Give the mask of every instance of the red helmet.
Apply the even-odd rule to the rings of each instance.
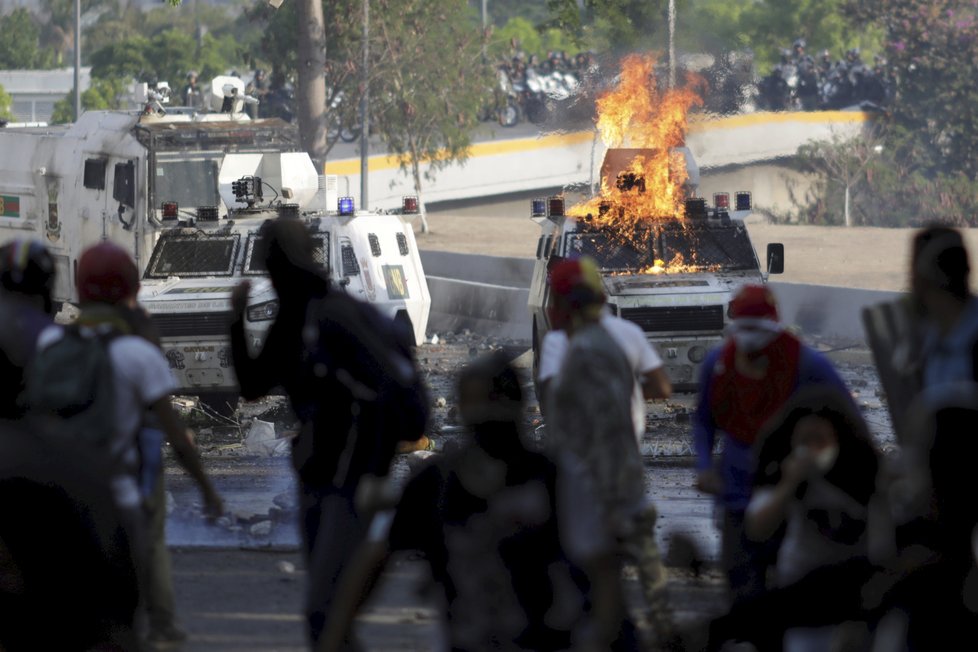
[[[77,272],[77,283],[80,301],[84,303],[91,302],[115,304],[135,296],[139,288],[139,277],[137,268],[128,253],[117,245],[108,242],[104,242],[84,250],[79,260]]]
[[[746,285],[739,290],[729,305],[728,314],[731,319],[748,318],[766,319],[778,321],[778,312],[775,297],[767,286],[757,285]]]

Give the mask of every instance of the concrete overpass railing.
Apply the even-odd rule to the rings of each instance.
[[[566,133],[533,135],[529,137],[501,138],[474,143],[467,162],[440,170],[422,189],[425,203],[484,197],[594,182],[598,177],[605,149],[592,130]],[[800,146],[812,140],[853,137],[862,131],[873,116],[860,111],[827,111],[822,112],[771,113],[765,112],[710,119],[698,119],[691,122],[687,142],[702,170],[718,169],[786,158],[794,155]],[[389,208],[399,206],[402,196],[415,194],[411,180],[402,172],[397,158],[386,154],[369,156],[370,207]],[[360,158],[328,160],[324,172],[340,176],[340,192],[352,196],[360,204]]]

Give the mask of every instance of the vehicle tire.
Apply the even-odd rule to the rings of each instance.
[[[239,398],[239,394],[232,392],[213,392],[199,395],[198,400],[201,405],[207,412],[211,412],[223,418],[229,418],[233,417],[237,409]]]
[[[499,110],[498,115],[498,123],[504,127],[514,127],[519,121],[519,109],[515,102],[509,100],[504,107]]]
[[[339,132],[339,136],[342,141],[346,143],[352,143],[358,139],[361,131],[360,126],[350,128],[342,127]]]

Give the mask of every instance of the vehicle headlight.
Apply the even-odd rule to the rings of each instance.
[[[690,362],[695,363],[699,363],[703,361],[706,355],[706,348],[700,345],[696,345],[691,347],[688,351],[687,355]]]
[[[247,312],[247,319],[252,322],[268,321],[273,319],[277,316],[279,308],[279,304],[277,300],[272,300],[248,307]]]

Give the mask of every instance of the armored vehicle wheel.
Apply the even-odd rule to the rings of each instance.
[[[518,106],[511,100],[506,103],[506,105],[498,111],[498,121],[501,126],[506,127],[514,127],[519,121],[520,116]]]
[[[199,395],[198,400],[200,404],[205,411],[213,413],[220,417],[229,418],[233,416],[236,412],[239,399],[239,394],[230,392],[213,392]]]

